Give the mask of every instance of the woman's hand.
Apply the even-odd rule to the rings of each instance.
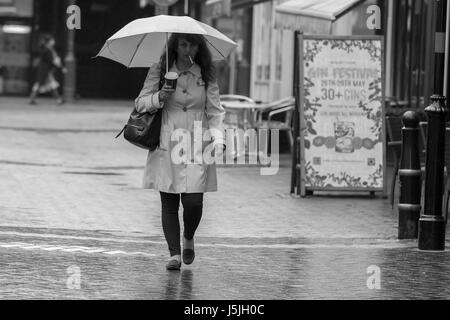
[[[166,84],[164,84],[164,85],[160,91],[159,92],[158,97],[160,102],[166,102],[171,96],[175,90],[176,89],[167,88]]]
[[[214,156],[218,157],[222,157],[226,149],[226,145],[222,143],[218,143],[214,145]]]

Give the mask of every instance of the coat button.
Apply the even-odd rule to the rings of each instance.
[[[187,93],[187,90],[185,89],[181,92],[186,93]]]
[[[187,110],[187,108],[185,107],[183,107],[183,111],[186,112]]]

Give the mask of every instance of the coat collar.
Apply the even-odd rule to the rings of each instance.
[[[198,77],[201,77],[201,70],[200,66],[196,63],[195,63],[186,71],[191,73]],[[175,72],[180,75],[181,71],[177,68],[175,61],[174,61],[170,70],[171,71]]]

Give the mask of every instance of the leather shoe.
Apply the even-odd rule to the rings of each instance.
[[[187,265],[191,264],[194,260],[195,256],[195,251],[192,249],[184,249],[183,252],[183,262]]]
[[[169,270],[180,270],[181,266],[181,262],[176,259],[171,259],[166,265],[166,269]]]

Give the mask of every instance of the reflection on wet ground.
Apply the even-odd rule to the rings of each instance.
[[[389,248],[376,246],[370,247],[313,247],[292,248],[280,246],[279,248],[206,246],[197,248],[197,260],[190,266],[183,265],[180,271],[165,271],[166,257],[163,246],[149,245],[144,250],[149,256],[131,255],[137,248],[135,244],[128,244],[119,250],[108,253],[73,251],[75,252],[45,251],[31,246],[23,247],[0,248],[0,299],[162,299],[167,300],[178,299],[189,300],[194,299],[331,299],[448,299],[450,295],[450,252],[426,252],[410,247]],[[71,266],[79,267],[80,289],[70,289],[67,284],[72,274],[68,271]],[[370,289],[368,284],[374,275],[372,266],[379,267],[379,276],[380,289]]]
[[[167,272],[167,281],[165,294],[164,299],[169,300],[177,299],[188,300],[192,299],[193,274],[193,271],[189,269],[183,269],[179,271],[175,271]]]

